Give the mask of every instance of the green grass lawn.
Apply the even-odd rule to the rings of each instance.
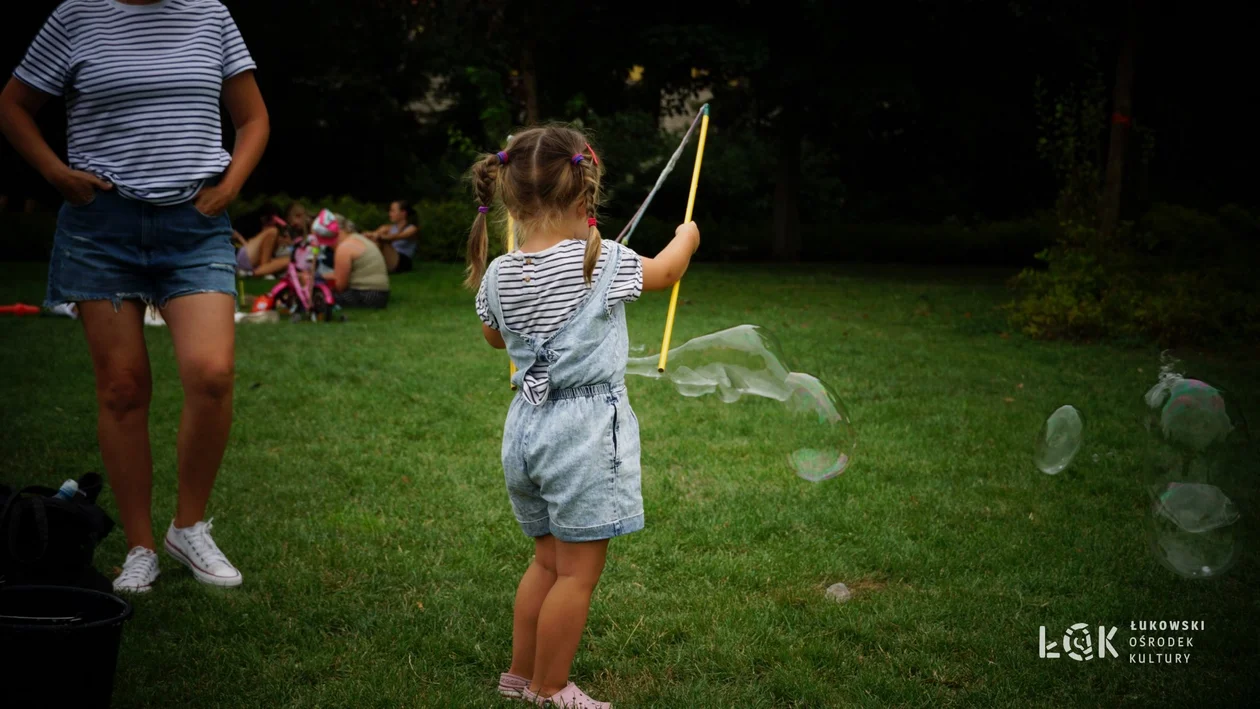
[[[1007,332],[997,306],[1007,298],[1002,272],[854,267],[766,267],[701,265],[684,281],[674,342],[742,323],[759,324],[777,334],[795,369],[826,379],[843,398],[861,439],[854,462],[842,477],[814,485],[793,476],[772,436],[758,434],[766,404],[682,398],[665,382],[634,379],[628,384],[642,427],[646,530],[614,541],[573,676],[593,696],[626,707],[1208,706],[1241,704],[1256,691],[1258,576],[1253,547],[1226,577],[1202,583],[1179,579],[1153,561],[1144,534],[1146,499],[1136,480],[1144,442],[1140,397],[1155,379],[1157,349],[1034,342]],[[509,665],[513,589],[532,551],[510,514],[499,463],[501,426],[509,399],[505,354],[486,347],[456,266],[424,265],[397,280],[388,312],[354,313],[345,325],[239,325],[236,424],[211,506],[217,540],[246,576],[243,588],[227,591],[203,587],[167,556],[155,592],[138,600],[124,636],[115,699],[123,707],[510,707],[493,693],[497,675]],[[78,325],[62,318],[0,318],[3,409],[0,481],[50,484],[98,467],[91,368]],[[167,332],[149,329],[154,372],[155,524],[161,532],[175,507],[174,445],[181,397]],[[1188,667],[1129,664],[1130,620],[1201,619]],[[1073,466],[1058,476],[1041,475],[1031,463],[1031,440],[1048,413],[1069,402],[1086,416],[1086,444]],[[1122,626],[1113,641],[1121,657],[1083,662],[1038,658],[1038,627],[1055,637],[1076,622]],[[1187,352],[1185,358],[1253,403],[1260,394],[1254,349],[1248,356]],[[667,295],[653,293],[628,309],[632,342],[658,348]],[[0,302],[40,302],[43,267],[10,264],[0,268]],[[119,529],[98,549],[97,564],[110,575],[127,551]],[[856,592],[846,605],[827,601],[822,591],[839,580]]]

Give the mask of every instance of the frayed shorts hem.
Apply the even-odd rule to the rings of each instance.
[[[209,293],[215,293],[224,294],[236,298],[238,294],[235,288],[206,288],[198,289],[192,288],[165,294],[159,299],[148,293],[132,292],[125,292],[109,294],[98,294],[63,291],[55,295],[49,295],[44,302],[44,308],[52,308],[67,304],[97,301],[110,301],[115,312],[119,311],[124,301],[133,300],[140,301],[146,306],[156,305],[159,309],[164,309],[171,300],[185,296]]]
[[[592,527],[566,527],[554,524],[547,518],[530,521],[517,520],[523,532],[529,537],[536,538],[550,534],[561,541],[573,543],[603,540],[636,532],[644,528],[644,514],[641,512],[635,515]]]

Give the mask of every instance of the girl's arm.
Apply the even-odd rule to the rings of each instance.
[[[230,165],[217,185],[205,188],[197,195],[195,205],[203,214],[219,214],[235,199],[246,180],[259,163],[269,138],[269,116],[256,82],[253,71],[245,71],[223,82],[223,100],[231,116],[236,132],[236,138]]]
[[[388,234],[387,227],[383,227],[378,237],[383,241],[391,241],[408,239],[414,237],[418,230],[418,227],[414,225],[409,225],[395,235]]]
[[[482,331],[484,339],[495,349],[506,349],[506,344],[500,332],[482,323]]]
[[[643,291],[663,290],[671,287],[682,278],[688,267],[692,256],[699,246],[700,236],[695,222],[689,222],[678,227],[674,239],[654,258],[641,258],[643,269]]]
[[[91,200],[95,189],[108,190],[112,188],[111,184],[92,174],[69,168],[49,146],[40,132],[34,117],[52,96],[33,88],[12,77],[0,94],[0,129],[18,153],[71,203],[82,204]]]

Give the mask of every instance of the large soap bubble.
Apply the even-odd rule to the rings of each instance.
[[[770,333],[755,325],[743,325],[692,339],[669,351],[666,373],[658,372],[659,357],[655,355],[628,359],[627,374],[668,380],[682,396],[697,397],[715,394],[723,402],[732,403],[749,396],[780,402],[782,406],[766,422],[765,435],[786,448],[788,464],[803,479],[816,482],[838,476],[850,466],[856,444],[856,435],[842,402],[829,385],[812,375],[791,371],[776,339]]]
[[[1189,578],[1219,577],[1238,557],[1240,511],[1231,497],[1240,486],[1254,484],[1251,472],[1255,463],[1244,418],[1223,389],[1197,378],[1182,375],[1179,361],[1165,356],[1158,382],[1146,392],[1146,427],[1151,440],[1142,472],[1142,482],[1151,500],[1148,528],[1150,546],[1158,561],[1178,575]]]
[[[1180,576],[1191,578],[1203,578],[1220,575],[1233,563],[1236,555],[1236,523],[1239,519],[1239,512],[1233,502],[1217,486],[1195,483],[1171,483],[1157,498],[1152,505],[1149,526],[1149,537],[1152,550],[1159,562]]]

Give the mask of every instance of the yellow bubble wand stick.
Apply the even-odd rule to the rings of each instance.
[[[684,223],[691,222],[701,168],[709,121],[709,108],[706,103],[702,109],[702,119],[696,157],[685,216]],[[658,367],[658,372],[663,373],[666,369],[669,349],[681,280],[673,285],[667,315]]]
[[[506,244],[507,252],[510,253],[515,250],[515,228],[514,221],[509,211],[507,214],[507,225]],[[510,386],[513,391],[517,388],[512,380],[517,370],[509,354],[509,380]],[[507,142],[510,143],[512,137],[510,134],[507,138]]]
[[[506,237],[507,251],[509,254],[515,250],[515,225],[510,213],[508,213],[507,220],[507,235]],[[512,390],[516,390],[516,386],[512,381],[517,369],[514,363],[509,356],[509,382]]]

